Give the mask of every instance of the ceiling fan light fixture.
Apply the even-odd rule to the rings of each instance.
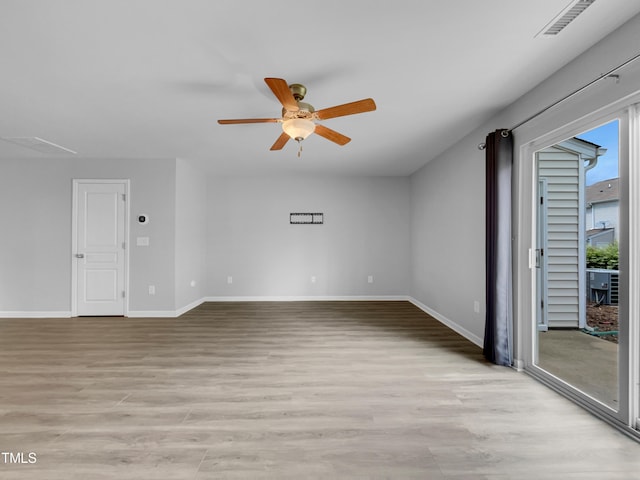
[[[314,120],[323,120],[368,112],[376,110],[376,105],[372,98],[368,98],[353,102],[342,104],[316,111],[312,105],[301,101],[306,93],[306,87],[299,84],[288,85],[285,79],[266,77],[265,82],[282,106],[282,118],[219,119],[218,124],[282,123],[283,131],[269,150],[281,150],[290,139],[296,140],[302,151],[302,141],[314,132],[318,135],[340,146],[346,145],[351,139],[325,126],[321,123],[315,124]]]
[[[285,120],[282,124],[283,131],[293,139],[299,141],[306,139],[310,134],[314,132],[315,128],[315,123],[309,119],[299,118]]]

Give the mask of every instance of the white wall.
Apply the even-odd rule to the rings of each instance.
[[[640,17],[635,18],[408,178],[316,177],[307,176],[286,178],[214,177],[206,181],[206,229],[192,216],[205,197],[201,180],[189,165],[173,160],[96,160],[50,158],[0,161],[0,311],[70,311],[71,178],[131,178],[131,214],[146,213],[153,219],[147,226],[131,222],[131,240],[134,245],[136,236],[150,236],[150,247],[131,247],[130,309],[139,312],[175,311],[204,295],[212,297],[250,297],[410,296],[476,343],[480,343],[484,332],[484,153],[476,148],[489,131],[512,126],[636,54],[640,39]],[[620,81],[606,80],[515,131],[514,198],[514,260],[518,272],[526,266],[530,232],[521,226],[531,223],[529,202],[532,160],[519,155],[522,147],[542,135],[637,91],[640,84],[640,61],[621,72]],[[290,211],[319,211],[325,213],[325,225],[288,225]],[[524,275],[516,275],[516,312],[526,311],[527,293],[532,288]],[[197,263],[206,248],[206,277]],[[156,296],[148,296],[148,285],[156,285]],[[367,275],[374,275],[374,284],[367,284]],[[233,276],[233,284],[226,284],[227,276]],[[206,247],[197,240],[205,237]]]
[[[174,310],[174,282],[175,160],[94,160],[71,158],[0,160],[0,214],[2,234],[0,238],[0,312],[41,312],[69,314],[71,307],[71,238],[72,178],[98,178],[131,179],[130,270],[129,306],[132,311]],[[134,220],[137,213],[148,213],[153,221],[147,225],[139,225]],[[136,236],[150,236],[150,247],[135,247]],[[156,285],[158,295],[148,296],[148,284]]]
[[[333,297],[356,296],[404,296],[409,290],[410,240],[409,230],[410,202],[408,178],[291,176],[286,178],[252,177],[218,177],[209,179],[208,190],[209,231],[208,240],[209,295],[216,297]],[[324,225],[289,225],[289,214],[293,212],[323,212]],[[374,276],[374,284],[366,283],[369,275]],[[233,284],[227,284],[227,276],[233,277]],[[316,276],[316,283],[310,283],[311,276]]]
[[[194,167],[186,160],[178,159],[176,163],[176,208],[175,241],[175,308],[178,312],[206,297],[207,277],[206,271],[207,245],[207,185],[206,178],[201,171]]]
[[[405,297],[409,291],[410,251],[410,199],[408,178],[297,177],[277,178],[236,177],[207,179],[186,160],[93,160],[69,158],[47,159],[3,160],[0,181],[0,217],[4,234],[0,238],[0,312],[27,315],[29,311],[64,316],[71,311],[71,187],[73,178],[121,178],[131,180],[130,213],[130,315],[170,315],[183,310],[206,297]],[[289,225],[289,212],[323,211],[324,225]],[[135,246],[138,236],[150,237],[149,247]],[[148,214],[149,224],[138,224],[138,214]],[[155,285],[156,295],[149,295],[149,285]],[[226,284],[227,276],[234,276],[233,285]],[[370,274],[375,282],[366,282]]]
[[[500,113],[426,165],[412,176],[412,278],[411,295],[473,341],[480,344],[484,333],[485,244],[484,239],[484,152],[477,149],[488,133],[499,128],[510,128],[637,54],[640,43],[640,16],[637,16]],[[612,79],[605,80],[516,130],[514,136],[516,158],[514,162],[514,258],[516,271],[528,270],[528,249],[531,245],[531,191],[533,160],[522,156],[520,151],[527,143],[637,91],[640,84],[640,60],[623,71],[618,82]],[[529,308],[531,285],[526,273],[516,276],[516,316]],[[478,298],[481,302],[479,315],[473,312],[473,304]],[[529,231],[517,237],[523,223],[529,225]],[[527,177],[521,174],[527,169]]]
[[[411,177],[412,211],[411,222],[412,240],[411,296],[427,308],[434,315],[476,343],[480,343],[484,328],[485,272],[484,152],[477,150],[478,138],[469,137],[447,151]],[[473,302],[478,302],[479,312],[475,311]]]

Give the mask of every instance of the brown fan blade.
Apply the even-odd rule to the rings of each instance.
[[[265,118],[259,119],[256,118],[252,119],[226,119],[218,120],[218,124],[239,124],[260,123],[275,123],[281,120],[280,119],[270,118]]]
[[[290,138],[288,134],[284,132],[283,132],[269,150],[280,150],[283,148]]]
[[[292,112],[297,112],[299,109],[297,102],[293,96],[286,81],[284,79],[274,78],[264,78],[265,82],[286,110]]]
[[[314,132],[319,135],[329,140],[342,146],[346,144],[351,141],[351,139],[335,131],[320,124],[316,124]]]
[[[328,108],[317,111],[316,115],[318,119],[323,120],[343,116],[357,114],[376,110],[376,105],[373,99],[369,98],[361,100]]]

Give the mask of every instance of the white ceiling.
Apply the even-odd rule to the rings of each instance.
[[[361,0],[286,1],[276,0],[3,0],[0,17],[0,137],[38,137],[78,152],[77,157],[112,158],[192,158],[214,172],[226,174],[260,174],[292,172],[373,175],[409,175],[638,12],[640,1],[598,0],[554,39],[534,37],[570,0]],[[378,111],[327,120],[325,125],[353,139],[343,148],[314,134],[304,141],[302,157],[297,157],[297,143],[290,141],[282,151],[268,151],[280,133],[280,124],[217,125],[218,118],[278,117],[281,107],[264,83],[263,77],[278,77],[308,86],[306,101],[318,109],[370,97],[376,100]],[[0,140],[0,158],[57,157]]]

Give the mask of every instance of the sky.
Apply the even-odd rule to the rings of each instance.
[[[576,137],[596,144],[607,149],[606,155],[598,158],[597,166],[586,172],[586,185],[591,185],[600,181],[618,177],[618,145],[619,137],[618,133],[619,125],[618,119],[578,135]]]

